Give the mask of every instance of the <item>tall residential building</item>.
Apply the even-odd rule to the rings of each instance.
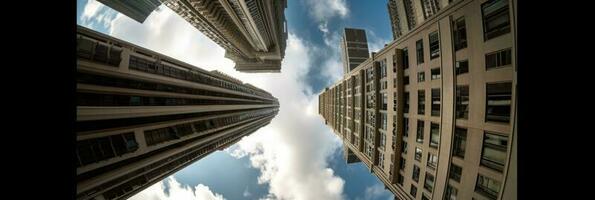
[[[341,45],[343,66],[343,72],[348,73],[355,68],[364,61],[369,58],[369,54],[366,35],[364,29],[345,28],[343,33]]]
[[[209,72],[144,48],[79,26],[77,32],[76,111],[76,163],[77,199],[125,199],[133,195],[214,151],[223,149],[249,134],[268,124],[278,112],[278,100],[269,93],[265,91],[216,71]]]
[[[419,20],[417,26],[392,42],[344,76],[341,80],[324,90],[319,97],[319,112],[326,122],[343,141],[347,153],[353,152],[394,195],[396,199],[462,199],[491,200],[516,199],[517,149],[517,114],[516,0],[460,0],[451,2],[439,1],[437,12],[425,20]],[[416,13],[420,13],[423,1],[404,1],[397,1],[397,9],[404,2],[412,3]]]
[[[160,0],[133,0],[135,1],[129,0],[97,0],[107,6],[123,14],[140,23],[143,23],[148,16],[161,4]]]
[[[286,46],[287,34],[286,19],[285,21],[284,10],[287,6],[287,0],[161,0],[163,3],[181,16],[205,35],[210,38],[226,50],[225,57],[234,61],[236,70],[244,72],[280,72],[282,59],[283,59]]]

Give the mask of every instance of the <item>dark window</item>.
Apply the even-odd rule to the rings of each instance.
[[[488,40],[510,32],[509,10],[508,5],[508,0],[491,0],[481,5],[482,9],[483,20],[484,40]]]
[[[453,155],[462,158],[464,158],[466,146],[466,143],[467,129],[456,127],[455,130],[453,146]]]
[[[109,136],[96,138],[77,141],[77,167],[78,167],[105,160],[128,153],[136,151],[138,149],[138,145],[134,136],[134,133],[126,133]]]
[[[416,197],[417,192],[417,188],[412,184],[411,186],[410,193],[412,196]]]
[[[432,174],[426,173],[425,178],[424,184],[424,188],[431,192],[432,192],[434,184],[434,176]]]
[[[388,98],[386,93],[381,93],[382,97],[381,107],[380,110],[387,110]]]
[[[406,85],[409,85],[410,79],[409,81],[409,76],[404,76],[403,81],[405,82],[402,84]]]
[[[445,197],[444,195],[444,200],[457,200],[457,192],[458,192],[456,188],[455,188],[449,184],[447,187]]]
[[[417,64],[420,64],[424,62],[423,44],[423,40],[421,39],[416,42],[416,50]]]
[[[403,69],[407,69],[409,68],[408,49],[406,48],[405,47],[402,51],[402,57],[403,61],[402,66],[403,64]]]
[[[440,135],[439,124],[431,123],[431,128],[430,143],[430,147],[438,147],[440,140]]]
[[[407,142],[403,141],[402,150],[402,151],[405,155],[407,152]]]
[[[403,118],[403,137],[408,137],[409,124],[408,123],[408,118],[404,117]],[[396,127],[395,128],[396,130]]]
[[[429,34],[430,53],[430,59],[438,58],[440,56],[439,37],[438,32],[434,32]]]
[[[384,78],[385,77],[386,77],[387,72],[386,59],[382,59],[384,60],[379,61],[380,71],[380,79]]]
[[[415,166],[414,164],[413,169],[412,179],[417,182],[419,181],[419,177],[420,169],[416,164]]]
[[[425,90],[418,90],[418,114],[420,115],[424,115],[425,113]]]
[[[435,14],[440,10],[440,6],[439,5],[438,0],[421,0],[422,4],[422,10],[424,14],[424,19],[426,19]]]
[[[490,69],[508,65],[510,65],[512,61],[511,49],[509,48],[507,49],[501,50],[487,54],[485,55],[486,69],[486,70],[490,70]]]
[[[509,122],[510,120],[511,107],[512,83],[510,82],[505,82],[503,83],[488,83],[486,86],[486,102],[486,121],[503,122]]]
[[[417,82],[424,82],[425,80],[425,73],[423,70],[422,72],[418,72],[417,76],[418,80]]]
[[[462,16],[454,22],[453,27],[454,43],[454,47],[455,51],[462,49],[467,47],[467,40],[466,33],[465,20]]]
[[[491,199],[496,199],[498,194],[500,190],[500,182],[495,180],[479,174],[478,176],[476,185],[475,190],[476,191],[487,197]]]
[[[398,173],[398,180],[397,181],[399,185],[403,186],[404,178],[401,173]]]
[[[418,120],[417,126],[416,141],[416,142],[421,143],[423,143],[424,124],[424,121]]]
[[[422,162],[421,161],[421,160],[423,152],[421,148],[417,147],[416,146],[415,153],[415,160]]]
[[[434,116],[439,116],[440,114],[441,101],[440,96],[440,88],[433,88],[431,91],[431,115]]]
[[[435,69],[431,69],[431,80],[433,80],[440,79],[441,77],[440,68],[433,68]]]
[[[404,172],[406,165],[406,159],[405,159],[402,157],[400,157],[400,166],[399,166],[401,170],[403,170]]]
[[[482,165],[498,171],[503,171],[504,165],[506,161],[507,146],[508,142],[508,137],[506,136],[485,132],[483,143],[481,162]]]
[[[428,153],[427,164],[427,166],[433,169],[435,169],[437,165],[438,160],[438,156],[434,155],[435,154]]]
[[[457,181],[455,182],[460,182],[462,172],[462,168],[454,164],[451,164],[450,169],[449,176],[451,179]]]
[[[462,61],[457,61],[455,65],[455,71],[456,75],[464,74],[469,72],[468,64],[468,60],[464,60]]]
[[[422,193],[422,199],[420,200],[429,200],[429,198],[425,195],[427,194]]]
[[[402,112],[406,113],[409,113],[409,105],[410,99],[409,92],[404,92],[403,99],[404,97],[404,105],[403,109],[404,111]]]
[[[456,110],[455,117],[458,119],[468,119],[469,107],[469,86],[465,85],[466,86],[457,86],[456,89]]]

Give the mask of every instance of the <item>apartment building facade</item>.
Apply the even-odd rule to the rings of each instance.
[[[369,53],[366,35],[365,30],[361,29],[349,28],[344,28],[341,44],[343,67],[343,72],[346,73],[354,69],[360,64],[369,58]]]
[[[76,163],[77,199],[125,199],[131,196],[213,152],[228,147],[247,135],[270,123],[279,110],[278,100],[268,92],[217,71],[207,71],[152,51],[80,26],[77,29],[76,107]]]
[[[325,121],[344,142],[344,147],[357,156],[398,199],[516,199],[516,116],[517,98],[516,31],[516,0],[484,0],[432,1],[390,0],[387,7],[390,11],[393,26],[396,20],[400,29],[396,39],[343,77],[340,81],[326,88],[319,96],[319,112]]]

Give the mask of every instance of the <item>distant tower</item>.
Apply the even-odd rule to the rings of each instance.
[[[345,28],[341,44],[343,65],[344,73],[348,73],[355,68],[361,63],[369,58],[369,53],[365,31],[364,29]]]

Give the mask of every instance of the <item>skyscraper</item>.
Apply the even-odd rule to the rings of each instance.
[[[287,6],[286,0],[149,0],[133,1],[99,0],[100,2],[141,23],[147,18],[150,13],[163,3],[216,43],[226,50],[225,57],[234,61],[236,70],[243,72],[252,72],[256,73],[267,72],[281,72],[281,62],[285,56],[286,41],[288,36],[284,11]]]
[[[143,23],[148,16],[162,3],[158,0],[133,0],[135,1],[127,0],[97,0],[107,6],[123,14],[140,23]]]
[[[418,23],[350,72],[345,74],[342,80],[325,89],[319,97],[319,111],[325,121],[344,142],[344,147],[356,155],[398,199],[516,199],[516,144],[517,76],[515,0],[462,0],[451,2],[445,1],[414,1],[404,0],[397,3],[412,3],[414,10],[398,12],[399,17]],[[407,13],[427,13],[424,15],[406,16]]]
[[[281,62],[284,57],[284,52],[286,47],[287,31],[284,10],[287,6],[286,0],[196,0],[192,1],[186,0],[161,0],[163,3],[181,16],[205,35],[210,38],[226,50],[225,57],[233,60],[236,64],[236,70],[244,72],[280,72],[281,68]]]
[[[369,54],[366,35],[364,29],[345,28],[343,33],[341,45],[343,65],[344,73],[348,73],[364,61],[369,58]]]
[[[76,118],[76,163],[77,199],[124,199],[133,195],[214,151],[223,149],[249,134],[268,124],[278,112],[278,100],[266,91],[240,81],[217,71],[206,71],[166,56],[80,26],[77,29]]]

